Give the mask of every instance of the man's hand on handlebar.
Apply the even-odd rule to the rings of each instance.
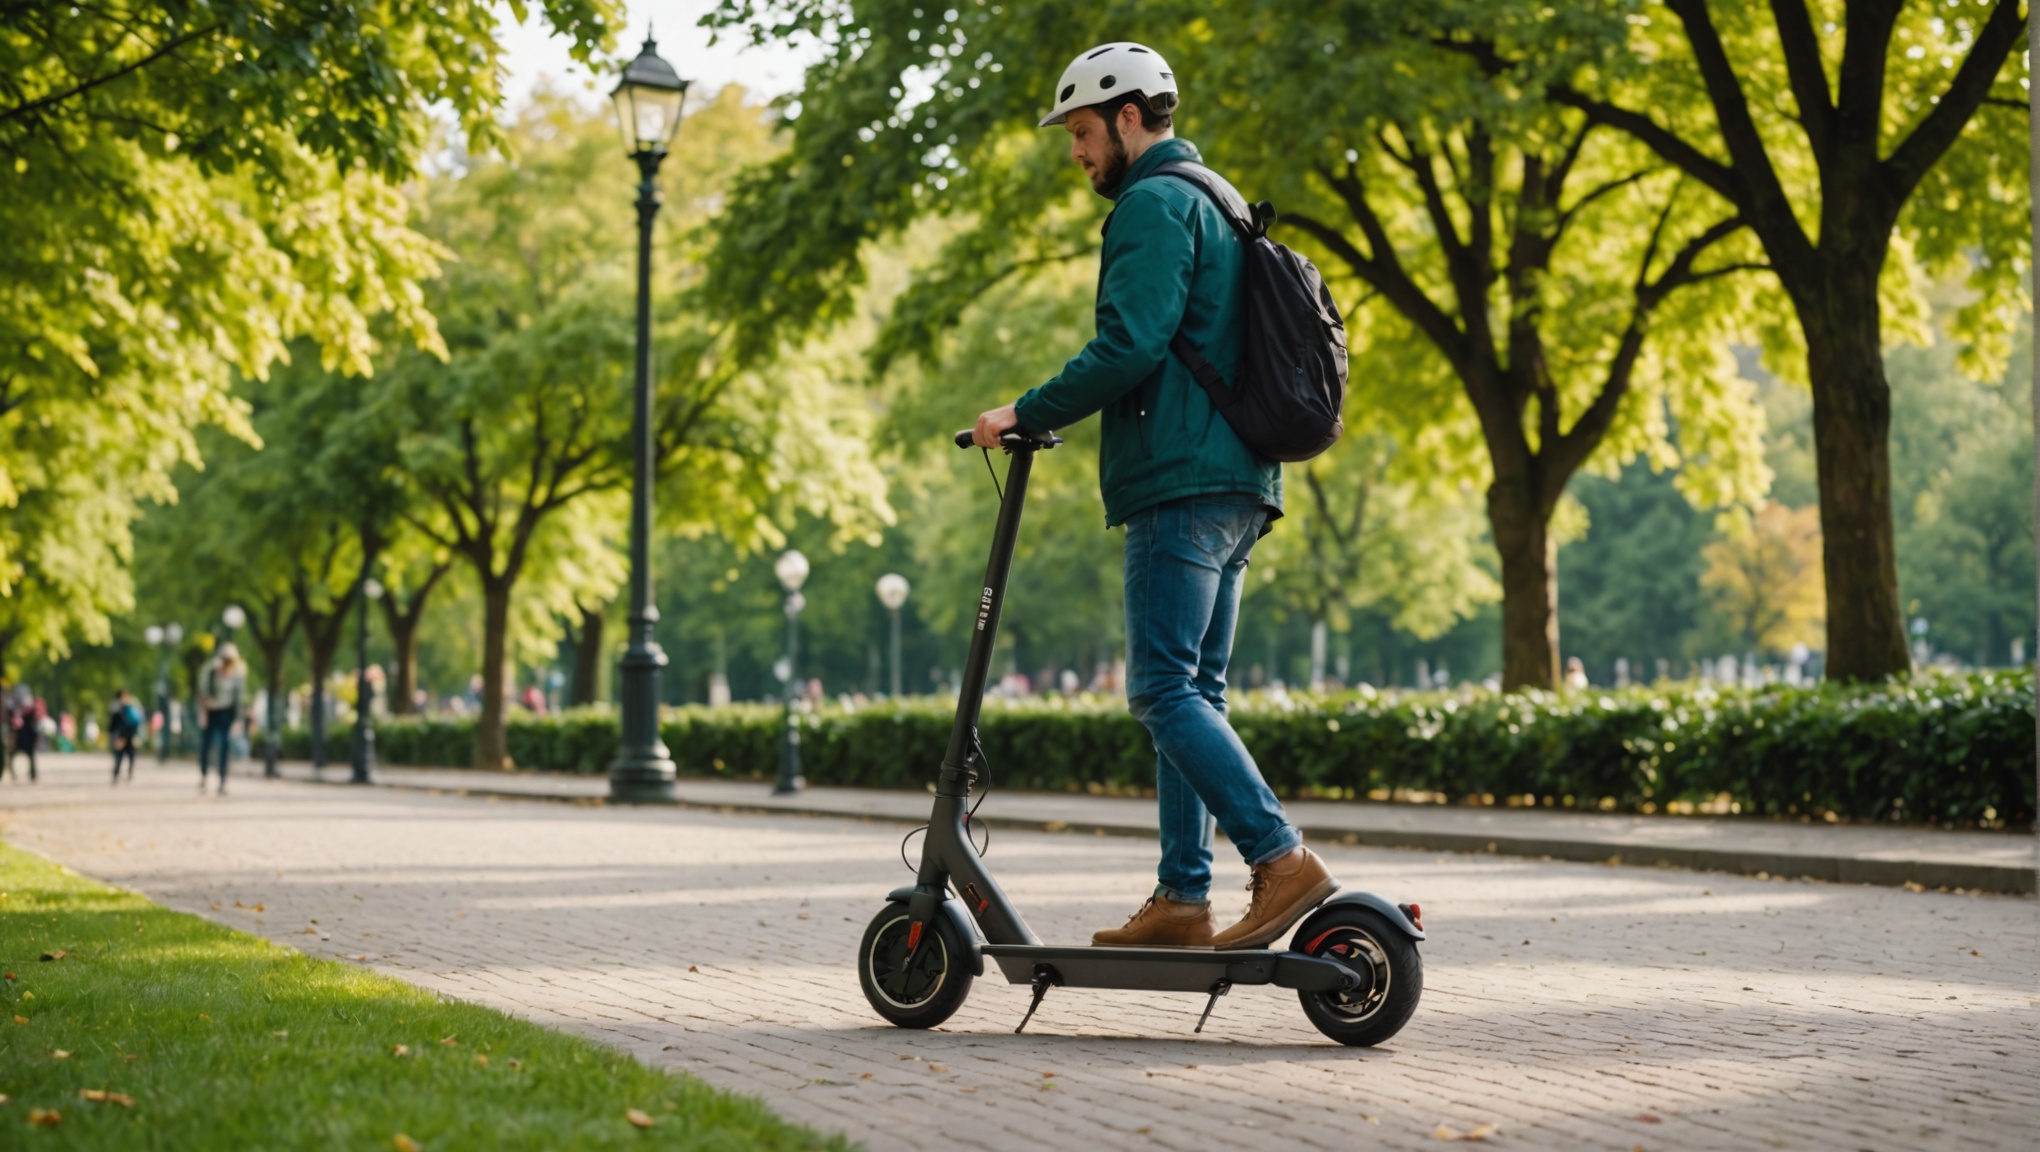
[[[1014,406],[1009,404],[1000,408],[985,412],[979,417],[973,430],[972,441],[976,446],[987,449],[1002,447],[1001,435],[1017,427],[1019,422]]]

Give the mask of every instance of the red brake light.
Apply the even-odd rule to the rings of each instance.
[[[1410,903],[1401,906],[1403,910],[1417,929],[1423,931],[1421,907],[1415,903]]]

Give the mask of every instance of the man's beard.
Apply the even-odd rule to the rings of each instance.
[[[1092,178],[1094,191],[1109,199],[1116,199],[1129,165],[1129,156],[1113,119],[1107,119],[1105,123],[1110,146],[1101,168]]]

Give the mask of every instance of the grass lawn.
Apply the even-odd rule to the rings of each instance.
[[[572,1148],[797,1149],[849,1147],[779,1120],[755,1101],[718,1092],[690,1077],[650,1069],[621,1053],[474,1005],[444,1002],[429,992],[351,965],[317,959],[162,907],[0,843],[0,1148],[304,1148],[337,1149]]]

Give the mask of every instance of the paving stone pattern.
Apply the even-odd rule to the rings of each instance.
[[[2040,906],[2033,899],[1774,881],[1705,873],[1335,846],[1324,854],[1345,882],[1423,904],[1428,929],[1424,1004],[1401,1036],[1374,1051],[1334,1047],[1307,1025],[1291,992],[1245,987],[1222,1000],[1204,1036],[1192,1036],[1199,995],[1053,991],[1025,1036],[1010,1035],[1025,1006],[1026,989],[984,980],[943,1031],[916,1034],[882,1025],[863,1002],[854,973],[855,942],[885,892],[904,880],[897,823],[831,818],[606,807],[235,779],[230,797],[197,796],[189,767],[143,765],[136,785],[109,789],[96,759],[54,757],[41,785],[0,785],[0,836],[84,872],[317,955],[357,961],[440,992],[564,1026],[766,1101],[787,1117],[885,1149],[1433,1148],[1440,1124],[1462,1131],[1491,1122],[1495,1147],[1567,1149],[2030,1149],[2040,1142]],[[992,863],[1045,940],[1078,940],[1126,915],[1152,885],[1152,841],[1002,830],[991,847]],[[1237,913],[1245,870],[1226,860],[1219,910]]]

